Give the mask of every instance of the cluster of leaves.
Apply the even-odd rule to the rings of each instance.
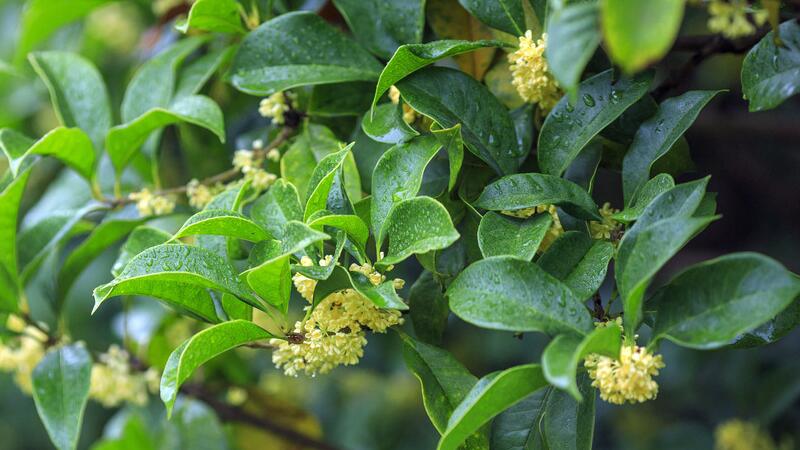
[[[645,68],[668,52],[677,34],[685,7],[682,0],[652,2],[608,0],[598,2],[429,0],[427,25],[439,39],[424,43],[425,1],[333,1],[352,33],[351,37],[312,12],[285,12],[250,30],[234,0],[197,0],[177,29],[190,34],[146,61],[129,82],[116,125],[103,77],[89,60],[68,52],[32,52],[29,61],[48,89],[61,126],[36,140],[9,129],[0,130],[0,144],[10,167],[0,183],[0,312],[20,313],[25,286],[53,251],[86,234],[60,264],[55,313],[78,276],[108,246],[124,239],[109,282],[94,289],[95,309],[114,296],[154,297],[184,315],[210,324],[171,352],[162,372],[161,397],[170,411],[182,385],[203,363],[233,348],[287,335],[293,273],[317,280],[312,307],[333,292],[352,288],[381,308],[408,310],[416,338],[400,332],[405,360],[422,384],[426,409],[441,438],[438,449],[547,447],[568,442],[571,449],[592,447],[595,392],[578,368],[588,353],[617,357],[625,339],[632,340],[643,325],[651,330],[648,347],[654,350],[662,339],[695,349],[772,343],[796,326],[797,317],[780,314],[800,295],[800,281],[772,258],[741,252],[691,266],[662,286],[650,290],[653,277],[685,244],[715,220],[715,194],[707,191],[707,178],[677,184],[674,178],[689,166],[688,144],[682,136],[717,91],[690,91],[657,103],[650,94],[654,75]],[[183,224],[168,233],[137,213],[124,194],[158,183],[159,143],[164,127],[187,123],[207,130],[224,142],[226,133],[222,110],[212,98],[198,94],[213,75],[224,68],[226,80],[240,92],[261,97],[292,88],[297,94],[299,123],[269,125],[253,132],[282,153],[281,162],[268,164],[281,177],[263,193],[246,182],[233,183],[199,212],[177,214]],[[48,431],[59,449],[74,447],[88,393],[90,354],[78,344],[53,348],[34,373],[34,397]],[[478,379],[439,345],[450,312],[478,327],[515,332],[540,332],[552,337],[538,364],[520,365]],[[800,27],[790,20],[766,36],[746,55],[741,84],[753,110],[772,108],[800,89]],[[549,69],[567,95],[546,116],[515,98],[503,54],[527,29],[549,32]],[[83,178],[91,196],[69,214],[49,216],[18,234],[17,223],[25,186],[40,156],[55,157]],[[589,222],[603,220],[591,191],[599,167],[620,172],[625,205],[612,218],[620,223],[619,236],[597,240],[589,233]],[[423,268],[405,303],[390,280],[375,285],[363,274],[347,270],[351,263],[374,265],[381,272],[398,265]],[[565,232],[547,249],[541,245],[554,220],[546,213],[519,220],[502,212],[555,205]],[[599,311],[586,307],[609,278],[617,286]],[[593,321],[609,319],[613,309],[624,314],[624,327],[595,328]],[[298,262],[305,255],[315,261],[332,254],[335,265],[305,267]],[[273,327],[266,329],[253,321],[253,308],[267,314]],[[406,106],[422,117],[409,125],[402,116]],[[400,102],[384,100],[392,85],[401,93]]]

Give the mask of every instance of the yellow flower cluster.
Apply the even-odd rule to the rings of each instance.
[[[212,189],[210,187],[200,183],[197,179],[193,179],[186,185],[186,194],[190,205],[195,208],[200,209],[204,208],[220,190],[218,186]]]
[[[755,423],[735,419],[726,422],[718,426],[715,431],[715,450],[776,450],[777,446],[771,437]]]
[[[314,291],[317,281],[307,277],[299,273],[295,273],[292,278],[293,283],[296,289],[307,301],[312,302]],[[300,259],[300,264],[305,267],[312,267],[314,264],[310,257],[304,256]],[[329,265],[332,261],[332,255],[328,255],[319,261],[319,265],[325,267]]]
[[[273,123],[280,125],[285,124],[285,113],[290,110],[298,107],[296,95],[290,92],[277,92],[260,101],[259,112],[263,117],[271,118]]]
[[[411,124],[417,119],[417,114],[415,110],[408,104],[404,103],[402,107],[403,109],[403,119],[407,124]],[[400,91],[393,85],[389,88],[388,96],[392,103],[396,105],[400,103],[400,99],[401,95]]]
[[[127,352],[116,345],[111,345],[106,353],[99,356],[99,361],[92,366],[91,375],[91,380],[89,396],[106,407],[114,407],[126,402],[141,406],[146,404],[148,400],[148,392],[157,392],[159,383],[159,373],[152,368],[143,373],[133,371],[130,365],[129,356]]]
[[[542,213],[546,212],[550,214],[553,220],[551,225],[542,241],[538,250],[542,252],[546,251],[554,241],[564,233],[564,230],[557,212],[557,209],[555,205],[538,205],[540,206],[507,211],[509,210],[500,211],[500,213],[508,216],[525,219],[530,217],[538,213]]]
[[[267,189],[277,179],[276,175],[265,171],[262,167],[263,159],[260,155],[251,150],[242,149],[236,151],[232,162],[233,166],[244,174],[246,180],[250,181],[253,188],[259,191]]]
[[[752,10],[752,15],[753,23],[748,17],[748,10],[750,7],[746,0],[710,0],[708,7],[708,12],[710,16],[707,25],[710,31],[721,34],[725,37],[731,39],[752,35],[756,31],[756,27],[753,22],[758,26],[762,26],[766,21],[768,17],[767,11],[763,9]]]
[[[661,355],[654,355],[645,348],[630,344],[624,344],[621,349],[619,358],[617,359],[595,354],[591,354],[586,357],[584,363],[593,382],[591,385],[599,389],[601,398],[610,403],[618,404],[642,402],[654,399],[658,392],[658,385],[653,379],[664,365]]]
[[[130,200],[135,201],[138,212],[142,217],[163,215],[171,213],[175,207],[174,201],[164,196],[154,194],[146,188],[145,188],[140,191],[131,193],[129,195]]]
[[[542,112],[547,112],[553,108],[563,95],[555,79],[548,71],[548,65],[544,55],[546,47],[547,37],[546,33],[536,42],[533,38],[532,33],[529,29],[524,35],[519,37],[519,47],[517,51],[510,53],[508,57],[513,78],[512,82],[520,96],[525,101],[538,104]]]
[[[619,211],[619,210],[611,208],[610,203],[606,202],[599,211],[603,221],[589,221],[589,227],[590,235],[595,239],[601,239],[610,240],[614,232],[620,227],[620,223],[611,217]]]
[[[11,315],[7,321],[7,328],[13,332],[21,333],[15,346],[9,346],[4,343],[0,343],[0,371],[14,373],[14,381],[23,392],[30,394],[32,390],[32,381],[31,376],[34,369],[45,355],[45,343],[48,337],[34,326],[27,326],[18,317]]]

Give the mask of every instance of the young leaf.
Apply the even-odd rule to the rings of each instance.
[[[637,132],[623,160],[622,176],[624,196],[628,206],[638,190],[648,181],[652,165],[660,158],[666,154],[695,120],[704,106],[720,91],[689,91],[677,97],[670,98],[661,103],[655,115],[643,123]]]
[[[77,447],[84,411],[88,398],[90,385],[92,361],[88,352],[82,344],[73,344],[49,351],[32,372],[33,397],[40,417],[55,447],[60,450],[71,450]]]
[[[364,49],[327,23],[319,16],[311,12],[294,12],[281,15],[264,23],[245,37],[234,59],[231,71],[231,83],[241,91],[254,95],[265,95],[299,86],[357,81],[368,81],[377,80],[382,66]]]
[[[204,330],[194,335],[173,351],[168,360],[161,379],[160,392],[161,398],[167,409],[168,415],[171,415],[178,392],[181,386],[192,374],[199,367],[213,358],[236,347],[250,343],[273,338],[274,336],[251,321],[235,320],[218,324]]]
[[[316,166],[309,180],[307,195],[306,194],[307,201],[304,214],[304,221],[308,221],[311,216],[315,213],[326,209],[331,191],[337,174],[341,173],[341,170],[346,158],[350,156],[351,144],[342,150],[324,157]]]
[[[442,204],[431,198],[423,196],[401,201],[392,207],[387,218],[385,227],[386,231],[385,235],[389,241],[386,257],[378,262],[381,266],[386,266],[399,263],[413,254],[419,254],[448,247],[459,238],[459,234],[455,229],[449,214]]]
[[[549,71],[554,77],[562,88],[574,97],[570,100],[575,102],[577,88],[584,69],[596,50],[601,40],[598,5],[594,2],[570,4],[556,11],[551,15],[547,31],[547,46],[545,52]]]
[[[685,5],[683,0],[662,0],[654,2],[631,0],[606,0],[600,3],[604,37],[611,58],[628,73],[636,72],[659,60],[668,52],[679,31]]]
[[[575,104],[571,105],[568,98],[563,97],[546,118],[538,138],[538,157],[539,165],[543,173],[554,175],[561,175],[589,141],[625,111],[629,107],[647,93],[652,79],[652,73],[644,73],[631,78],[623,77],[615,81],[612,70],[607,70],[587,79],[580,83]]]
[[[565,285],[533,263],[508,256],[501,256],[484,259],[472,264],[459,274],[449,287],[447,293],[451,310],[465,321],[484,328],[512,331],[538,331],[553,335],[561,333],[574,333],[584,335],[593,329],[591,317],[579,298]]]
[[[346,232],[347,236],[358,246],[364,250],[369,236],[369,229],[362,219],[355,215],[339,215],[329,214],[316,216],[308,222],[309,227],[318,231],[323,231],[326,226],[337,228]]]
[[[443,129],[436,127],[432,127],[431,132],[439,141],[443,148],[448,154],[449,169],[448,192],[452,192],[457,182],[464,159],[463,142],[460,123],[450,128]]]
[[[334,4],[341,13],[359,43],[381,58],[388,59],[401,44],[421,43],[424,24],[424,0],[417,0],[401,2],[390,0],[380,0],[368,2],[357,0],[334,0]]]
[[[17,254],[17,226],[20,204],[31,170],[25,170],[0,191],[0,312],[17,312],[19,298],[18,294],[19,286]]]
[[[186,19],[176,24],[175,28],[183,33],[187,33],[190,28],[204,31],[226,33],[241,34],[245,34],[246,31],[241,22],[240,5],[234,0],[197,0],[192,6]]]
[[[431,272],[424,271],[411,287],[408,298],[411,318],[416,337],[423,342],[434,345],[440,345],[446,326],[450,311],[443,291],[443,287]]]
[[[735,253],[693,266],[681,273],[656,293],[652,301],[657,313],[653,339],[666,338],[682,346],[703,349],[716,348],[730,343],[740,334],[751,330],[773,318],[800,295],[800,280],[775,260],[756,253]]]
[[[441,59],[485,48],[500,47],[505,47],[509,44],[495,40],[479,40],[475,41],[463,40],[443,40],[420,44],[409,44],[400,46],[394,53],[381,73],[375,92],[372,105],[376,105],[381,96],[394,84],[414,72]]]
[[[380,308],[386,308],[402,310],[406,310],[409,308],[397,294],[392,280],[388,280],[376,286],[372,284],[368,278],[362,274],[357,272],[351,272],[337,264],[328,278],[319,282],[314,291],[314,307],[330,294],[336,292],[346,289],[354,289],[360,294],[369,300],[376,306]]]
[[[403,120],[402,104],[384,103],[374,108],[370,114],[366,114],[361,123],[361,127],[365,134],[375,141],[391,144],[396,144],[405,142],[420,134]]]
[[[303,221],[303,209],[300,203],[298,192],[294,185],[279,177],[266,193],[261,196],[254,202],[250,213],[253,221],[264,228],[275,237],[279,239],[282,235],[284,226],[291,220],[299,221]]]
[[[579,299],[585,300],[598,290],[605,279],[609,263],[614,254],[614,245],[610,242],[591,239],[585,232],[568,231],[553,243],[538,261],[538,265],[548,273],[561,281],[571,289]]]
[[[484,23],[491,27],[516,36],[523,35],[526,29],[525,20],[525,15],[522,4],[522,0],[498,0],[489,2],[478,0],[458,0],[464,8]]]
[[[48,51],[32,53],[28,56],[30,63],[48,88],[56,115],[63,126],[79,128],[87,133],[97,150],[100,150],[106,133],[112,125],[112,117],[109,98],[103,78],[91,62],[77,54],[65,52]],[[70,5],[70,9],[77,6]]]
[[[482,253],[485,258],[504,255],[514,256],[529,261],[533,259],[540,244],[552,223],[552,217],[548,214],[542,214],[523,220],[512,218],[490,211],[482,217],[478,230],[478,244]]]
[[[675,187],[675,183],[673,177],[665,173],[661,173],[649,180],[639,189],[632,199],[629,206],[612,216],[615,220],[625,223],[629,223],[635,221],[642,213],[647,206],[660,194]]]
[[[533,392],[545,387],[547,383],[539,365],[529,364],[513,367],[501,372],[494,372],[480,379],[453,412],[449,420],[448,425],[439,442],[436,450],[456,450],[472,434],[498,414],[521,400]]]
[[[556,176],[537,173],[524,173],[511,175],[503,177],[486,186],[478,199],[474,202],[474,206],[490,210],[515,210],[543,205],[555,204],[561,207],[568,213],[578,218],[600,220],[598,209],[588,192],[576,184]]]
[[[504,106],[490,93],[486,87],[461,71],[442,67],[428,67],[413,73],[396,84],[405,101],[416,110],[436,121],[442,128],[450,128],[460,123],[463,139],[468,149],[502,175],[516,171],[520,158],[526,154],[528,149],[520,149],[517,144],[515,127],[510,115]]]
[[[26,167],[26,159],[34,155],[40,155],[53,156],[72,168],[88,181],[94,180],[95,154],[92,142],[84,132],[77,128],[70,128],[58,127],[49,132],[22,152],[18,153],[21,148],[16,145],[8,145],[4,143],[12,139],[16,142],[21,142],[29,139],[12,129],[0,129],[0,139],[3,143],[2,148],[9,162],[9,168],[13,176],[17,176],[21,168]]]
[[[595,353],[615,358],[619,357],[620,348],[622,344],[622,329],[614,324],[608,326],[597,328],[583,338],[570,334],[561,334],[554,338],[545,349],[542,355],[542,367],[545,377],[549,383],[558,388],[567,391],[579,402],[583,400],[576,381],[577,370],[584,357],[590,354]]]
[[[257,242],[272,238],[262,227],[241,214],[231,211],[225,210],[213,209],[211,210],[204,210],[190,217],[172,238],[173,240],[188,236],[197,235],[209,235],[228,236],[253,242]]]
[[[791,96],[800,92],[800,84],[796,83],[800,76],[800,24],[795,20],[790,20],[780,25],[779,29],[781,45],[776,45],[776,31],[771,31],[757,44],[748,52],[742,64],[741,80],[743,93],[749,104],[749,108],[751,112],[771,109],[776,107]]]
[[[165,126],[181,122],[187,122],[207,129],[215,134],[221,142],[225,142],[224,120],[222,112],[217,104],[207,96],[193,95],[180,98],[168,107],[157,107],[150,110],[133,120],[124,124],[113,127],[106,137],[106,149],[117,172],[121,173],[129,161],[145,142],[152,132]]]

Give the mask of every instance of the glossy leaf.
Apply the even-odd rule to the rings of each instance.
[[[584,335],[593,329],[591,317],[579,298],[564,284],[533,263],[507,256],[489,258],[473,263],[458,275],[448,288],[447,293],[451,310],[465,321],[484,328],[512,331],[538,331],[553,335],[566,332]]]
[[[0,139],[3,143],[1,147],[9,161],[9,168],[15,177],[25,165],[26,159],[36,155],[53,156],[72,168],[88,181],[94,179],[95,153],[92,142],[84,132],[77,128],[69,128],[59,127],[52,130],[30,146],[22,153],[15,153],[21,148],[16,145],[6,145],[5,141],[12,140],[19,142],[29,139],[10,129],[0,129]]]
[[[369,236],[369,229],[362,219],[355,215],[339,215],[329,214],[313,218],[307,225],[311,228],[322,232],[326,226],[336,228],[345,231],[347,235],[355,244],[364,250]]]
[[[206,209],[194,215],[187,220],[178,232],[176,232],[172,239],[177,239],[188,236],[197,235],[214,235],[225,236],[247,240],[252,242],[256,242],[270,238],[270,235],[260,226],[248,218],[238,213],[231,211],[216,209]]]
[[[387,63],[380,76],[373,100],[373,107],[380,98],[391,86],[412,73],[439,60],[485,48],[500,47],[508,46],[505,42],[494,40],[479,40],[475,41],[446,39],[422,44],[409,44],[400,46]]]
[[[517,169],[520,157],[526,154],[517,145],[514,124],[507,110],[484,86],[471,77],[457,70],[440,67],[429,67],[415,72],[397,83],[404,100],[416,110],[436,121],[442,128],[450,128],[460,123],[463,140],[469,150],[488,164],[499,174],[512,173]]]
[[[516,36],[523,35],[526,29],[525,20],[525,16],[522,4],[522,0],[499,0],[493,1],[469,0],[458,0],[464,8],[484,23],[491,27]]]
[[[343,16],[358,42],[373,53],[382,58],[388,59],[400,45],[421,42],[424,24],[424,0],[415,0],[400,2],[389,0],[382,0],[367,2],[357,0],[335,0],[334,4]]]
[[[77,447],[84,411],[88,398],[90,385],[92,362],[89,353],[82,344],[73,344],[50,350],[34,369],[31,377],[34,402],[40,417],[55,447],[60,450],[71,450]]]
[[[533,392],[546,386],[546,381],[539,365],[530,364],[517,366],[500,372],[494,372],[480,379],[454,411],[449,420],[447,429],[442,435],[436,450],[456,450],[472,434],[498,414],[526,397]]]
[[[117,277],[132,259],[137,255],[147,249],[167,242],[171,239],[171,235],[159,229],[148,226],[140,226],[133,230],[127,240],[121,247],[117,258],[111,270],[112,274]]]
[[[578,401],[584,401],[576,383],[576,376],[579,365],[587,355],[595,353],[613,358],[618,358],[622,342],[622,328],[612,324],[608,326],[597,328],[583,338],[570,334],[562,334],[554,338],[545,349],[542,355],[542,367],[545,377],[549,383],[558,388],[567,391]]]
[[[416,337],[423,342],[434,345],[440,345],[446,326],[450,311],[441,285],[431,272],[425,271],[417,279],[411,287],[408,298],[411,318]]]
[[[659,60],[669,51],[679,31],[685,6],[683,0],[662,0],[654,2],[631,0],[605,0],[600,3],[604,37],[611,58],[627,72],[636,72]]]
[[[167,108],[156,107],[150,110],[130,122],[113,127],[106,137],[106,149],[117,172],[121,172],[130,160],[145,142],[152,132],[168,125],[185,122],[205,128],[215,134],[221,142],[225,142],[225,135],[222,111],[214,101],[204,96],[194,95],[181,98]]]
[[[780,25],[779,29],[781,45],[776,45],[776,38],[775,31],[770,31],[748,53],[743,61],[741,76],[743,94],[749,102],[749,111],[760,111],[775,108],[788,98],[800,92],[800,86],[797,82],[800,77],[800,25],[794,20],[790,20]]]
[[[215,50],[212,50],[188,63],[182,68],[178,74],[174,95],[174,99],[178,99],[183,97],[197,94],[208,81],[211,77],[223,64],[227,63],[234,53],[235,47],[231,46]]]
[[[404,121],[402,107],[400,104],[394,104],[390,102],[379,105],[372,110],[371,114],[366,114],[363,119],[361,125],[362,129],[367,136],[376,141],[384,143],[393,144],[401,143],[409,140],[420,134],[417,131]]]
[[[631,202],[632,204],[621,211],[611,216],[616,220],[625,223],[629,223],[637,219],[654,198],[675,186],[674,178],[668,174],[662,173],[647,181],[637,192]]]
[[[542,214],[523,220],[512,218],[490,211],[482,217],[478,231],[478,244],[484,257],[508,255],[531,261],[535,255],[543,238],[552,224],[552,218],[547,214]]]
[[[562,98],[546,118],[538,138],[538,157],[539,165],[543,173],[554,175],[561,175],[589,141],[625,111],[629,107],[647,93],[653,75],[649,73],[640,74],[632,78],[624,77],[615,81],[611,70],[607,70],[581,82],[578,89],[577,100],[573,106],[566,97]]]
[[[292,184],[281,178],[278,178],[267,191],[254,202],[250,213],[253,221],[265,229],[276,238],[282,237],[284,226],[290,221],[294,220],[299,221],[303,221],[303,209],[300,202],[297,190]]]
[[[449,128],[444,129],[436,128],[431,129],[432,134],[437,138],[448,155],[449,169],[448,191],[451,192],[455,187],[460,173],[464,158],[464,145],[461,133],[461,126],[459,124]]]
[[[598,5],[594,2],[581,3],[571,4],[555,11],[550,17],[547,29],[547,45],[545,53],[549,71],[558,82],[560,87],[573,95],[577,89],[582,74],[587,64],[595,52],[601,40]],[[577,98],[572,98],[573,103]]]
[[[719,91],[689,91],[677,97],[670,98],[661,103],[655,114],[649,119],[644,122],[638,130],[623,160],[622,176],[623,180],[623,188],[626,204],[630,204],[636,193],[650,179],[650,171],[653,164],[668,152],[694,121],[702,109]]]
[[[389,242],[386,257],[378,262],[383,267],[401,262],[413,254],[419,254],[447,247],[457,240],[459,236],[445,207],[432,198],[422,196],[401,201],[393,206],[388,215],[385,226],[386,230],[385,234]]]
[[[214,32],[240,34],[247,32],[241,22],[240,7],[238,3],[234,0],[198,0],[192,5],[187,18],[176,25],[176,29],[184,33],[192,29]]]
[[[381,71],[381,64],[356,43],[325,22],[322,18],[312,12],[294,12],[276,17],[249,33],[243,41],[234,59],[231,71],[231,81],[238,90],[255,95],[265,95],[299,86],[356,81],[376,81]]]
[[[599,220],[600,218],[596,205],[587,191],[574,183],[556,176],[537,173],[526,173],[506,176],[486,186],[474,206],[490,210],[515,210],[543,205],[555,204],[563,208],[569,214],[579,218]]]
[[[380,308],[386,308],[402,310],[406,310],[409,308],[397,294],[392,280],[387,280],[377,286],[372,284],[368,278],[362,274],[357,272],[352,272],[337,264],[334,267],[331,275],[326,279],[319,282],[315,288],[314,293],[314,304],[315,306],[325,298],[332,293],[347,289],[354,289],[360,294],[369,300],[376,306]]]
[[[329,197],[337,175],[341,173],[342,167],[347,157],[351,156],[350,153],[352,144],[340,151],[326,156],[318,163],[311,175],[308,186],[306,206],[304,213],[304,220],[308,220],[315,213],[326,209],[328,204]]]
[[[66,127],[83,129],[99,151],[106,133],[113,123],[109,98],[102,76],[91,62],[77,54],[65,52],[48,51],[32,53],[28,58],[34,69],[48,88],[55,112],[61,124]],[[78,5],[70,5],[69,10]]]
[[[609,242],[592,239],[583,232],[568,231],[553,243],[538,261],[539,266],[551,275],[560,280],[572,290],[578,298],[583,300],[587,299],[599,289],[605,279],[609,263],[614,254],[614,245]]]
[[[659,290],[652,300],[657,313],[654,329],[655,339],[665,338],[684,346],[703,349],[716,348],[730,343],[740,334],[751,330],[773,318],[800,295],[800,280],[775,260],[755,253],[734,253],[690,267]]]
[[[192,374],[199,367],[211,359],[236,347],[246,344],[273,338],[274,336],[254,323],[246,320],[235,320],[215,325],[194,335],[173,351],[168,360],[162,375],[160,388],[161,398],[167,408],[168,416],[172,412],[177,395],[181,386]]]
[[[18,296],[19,286],[17,252],[17,225],[21,200],[31,171],[26,170],[8,184],[0,193],[0,312],[18,311]]]

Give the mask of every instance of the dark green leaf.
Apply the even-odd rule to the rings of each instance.
[[[539,165],[543,172],[553,175],[561,175],[589,141],[634,103],[647,93],[652,79],[652,74],[648,72],[632,78],[624,77],[614,82],[613,70],[607,70],[581,82],[578,89],[578,100],[571,106],[567,97],[562,98],[546,118],[538,138],[538,157]]]
[[[568,286],[580,300],[586,300],[599,289],[605,278],[609,262],[614,254],[614,246],[609,242],[592,239],[583,232],[569,231],[564,234],[551,245],[538,261],[541,268]]]
[[[198,0],[192,5],[187,18],[176,25],[176,29],[186,34],[190,28],[205,31],[225,33],[244,34],[246,31],[241,22],[240,9],[240,5],[234,0]]]
[[[414,283],[411,287],[408,298],[411,318],[415,333],[418,339],[428,344],[439,345],[446,327],[450,311],[444,294],[442,285],[436,279],[431,272],[425,271]]]
[[[770,344],[781,339],[793,331],[800,323],[800,300],[799,298],[771,320],[748,332],[738,336],[733,344],[734,348],[747,348]]]
[[[584,398],[583,402],[577,402],[565,392],[556,390],[549,396],[540,425],[540,431],[546,443],[546,448],[553,450],[591,450],[594,435],[595,403],[596,393],[587,374],[578,377],[578,389]]]
[[[92,142],[84,132],[77,128],[69,128],[59,127],[52,130],[21,153],[16,153],[21,149],[17,144],[10,145],[6,141],[13,140],[16,144],[29,139],[19,133],[10,129],[0,129],[0,146],[8,158],[9,166],[13,176],[17,176],[20,170],[26,166],[26,159],[34,155],[42,155],[55,157],[72,168],[87,180],[94,180],[95,154]]]
[[[279,177],[273,184],[266,193],[265,193],[255,201],[250,214],[254,222],[263,227],[278,239],[282,236],[284,226],[290,221],[294,220],[299,221],[303,221],[303,209],[300,202],[297,190],[292,184]]]
[[[625,223],[629,223],[635,221],[642,213],[647,206],[660,194],[674,187],[675,183],[673,177],[668,174],[662,173],[649,180],[641,187],[633,198],[630,206],[612,216],[616,220]]]
[[[484,257],[507,255],[514,256],[530,261],[533,259],[540,244],[552,223],[551,215],[543,214],[522,220],[504,216],[489,210],[481,220],[478,230],[478,243]]]
[[[307,221],[315,213],[326,209],[328,204],[329,196],[332,192],[337,174],[341,174],[342,168],[346,158],[351,157],[350,151],[352,144],[338,152],[328,155],[321,159],[313,171],[309,180],[308,189],[306,196],[307,201],[304,213],[304,220]]]
[[[366,114],[363,119],[361,125],[365,134],[374,140],[379,142],[393,144],[401,143],[409,140],[420,134],[403,120],[402,104],[384,103],[374,108],[371,114]]]
[[[315,85],[312,90],[306,111],[309,116],[324,117],[355,116],[359,116],[370,107],[371,98],[370,93],[374,88],[375,82],[354,82],[320,85]]]
[[[462,6],[474,16],[491,27],[517,36],[524,34],[526,29],[525,20],[525,14],[523,9],[522,0],[499,0],[493,1],[471,0],[459,0]]]
[[[703,349],[716,348],[730,343],[740,334],[751,330],[773,318],[800,295],[800,280],[775,260],[755,253],[735,253],[693,266],[680,274],[658,291],[653,300],[657,313],[656,323],[654,327],[654,339],[666,338],[684,346]]]
[[[248,34],[242,43],[234,59],[231,71],[231,81],[238,90],[255,95],[266,95],[298,86],[356,81],[368,81],[377,80],[382,66],[365,50],[327,23],[319,16],[310,12],[294,12],[274,18]]]
[[[584,335],[593,329],[591,317],[579,298],[564,284],[541,269],[538,265],[512,257],[504,256],[488,258],[474,263],[461,272],[448,288],[447,293],[451,310],[465,321],[486,328],[513,331],[540,331],[552,335],[568,332]]]
[[[743,61],[741,76],[743,94],[749,100],[749,111],[759,111],[771,109],[776,107],[789,97],[800,91],[800,85],[797,81],[800,77],[800,24],[795,20],[790,20],[780,25],[779,29],[781,45],[776,45],[776,38],[775,31],[771,31],[765,36],[748,53]]]
[[[388,59],[400,45],[421,42],[424,23],[424,0],[414,0],[399,2],[392,0],[381,0],[366,2],[358,0],[334,0],[334,4],[343,16],[359,43],[381,58]]]
[[[452,191],[455,187],[463,163],[464,155],[463,147],[464,145],[461,133],[461,126],[458,124],[450,128],[445,129],[435,128],[431,129],[432,134],[437,138],[448,155],[449,169],[448,191]]]
[[[587,355],[595,353],[618,359],[622,341],[622,329],[618,326],[612,324],[608,326],[597,328],[583,338],[570,334],[562,334],[554,338],[545,349],[542,355],[542,367],[545,377],[549,383],[558,388],[567,391],[578,401],[584,401],[576,383],[576,374],[579,365]]]
[[[397,83],[404,100],[416,110],[436,121],[442,128],[450,128],[460,123],[463,140],[469,150],[488,164],[499,174],[506,174],[516,171],[521,157],[527,154],[527,149],[520,149],[517,144],[514,124],[506,108],[489,92],[487,88],[468,75],[460,71],[442,67],[429,67],[414,73]]]
[[[435,250],[446,248],[458,239],[459,234],[455,229],[449,214],[442,204],[431,198],[423,196],[405,200],[395,204],[390,211],[386,221],[385,234],[389,242],[386,257],[377,263],[383,266],[387,266],[401,262],[413,254],[420,254]]]
[[[232,211],[216,209],[210,210],[206,209],[190,217],[175,234],[172,239],[176,239],[188,236],[197,235],[215,235],[232,237],[247,240],[252,242],[256,242],[267,239],[271,237],[262,227],[241,214]]]
[[[494,420],[492,426],[492,442],[491,449],[496,450],[537,450],[546,448],[544,443],[542,434],[540,430],[549,398],[557,391],[552,386],[536,391],[498,415]]]
[[[88,398],[90,385],[92,362],[89,353],[81,343],[50,350],[32,372],[33,396],[37,410],[55,447],[60,450],[71,450],[76,448],[83,418],[83,414]]]
[[[587,64],[596,50],[601,40],[598,5],[594,2],[586,2],[567,5],[563,8],[557,10],[551,15],[547,30],[547,45],[545,54],[548,66],[548,70],[555,78],[564,90],[573,94],[577,89],[580,78]]]

